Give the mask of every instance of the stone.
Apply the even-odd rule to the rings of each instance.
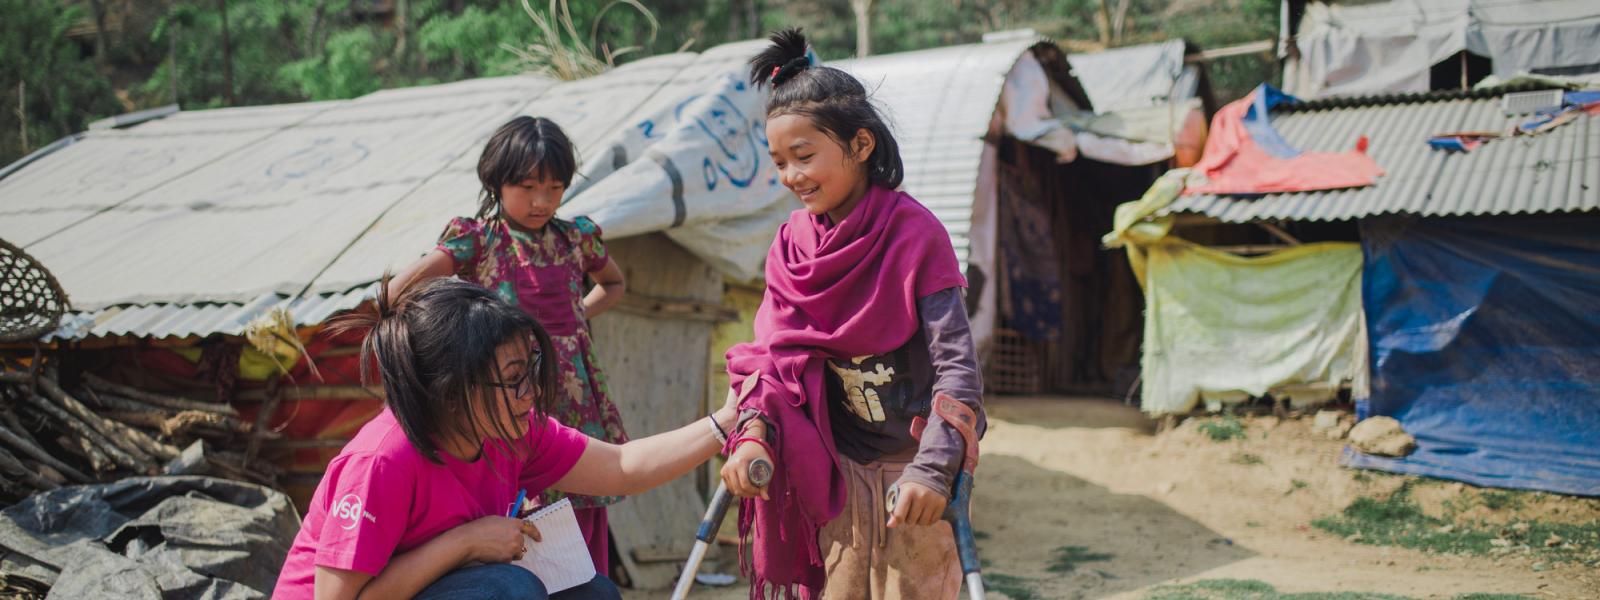
[[[1360,422],[1348,433],[1352,446],[1363,453],[1380,456],[1399,457],[1405,456],[1416,449],[1415,439],[1404,431],[1396,419],[1385,416],[1374,416]]]
[[[1157,485],[1156,490],[1159,493],[1164,495],[1169,494],[1176,488],[1176,484],[1172,482],[1164,482]]]
[[[1560,546],[1565,541],[1559,536],[1551,533],[1550,537],[1545,540],[1544,545],[1552,548]]]
[[[1339,423],[1343,414],[1341,411],[1333,410],[1320,410],[1315,415],[1313,419],[1312,429],[1315,431],[1324,431],[1336,427]]]
[[[1353,427],[1352,423],[1342,421],[1333,427],[1323,432],[1326,437],[1331,440],[1340,440],[1346,438]]]

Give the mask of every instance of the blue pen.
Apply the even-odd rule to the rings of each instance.
[[[508,512],[508,517],[515,518],[525,499],[527,494],[526,489],[520,489],[515,502],[511,506]]]

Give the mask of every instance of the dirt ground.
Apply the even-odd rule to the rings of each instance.
[[[986,576],[1002,583],[991,587],[990,597],[1076,598],[1139,599],[1158,585],[1227,578],[1265,581],[1283,592],[1375,592],[1423,598],[1448,598],[1467,593],[1521,594],[1537,598],[1600,598],[1600,570],[1579,564],[1534,567],[1535,559],[1513,555],[1494,558],[1436,555],[1408,549],[1355,544],[1311,526],[1311,520],[1337,513],[1359,496],[1386,496],[1407,478],[1369,475],[1336,466],[1343,443],[1312,432],[1312,418],[1245,417],[1245,438],[1218,443],[1201,433],[1195,420],[1162,435],[1136,409],[1101,399],[995,398],[988,404],[991,427],[983,443],[974,514]],[[1600,501],[1541,494],[1513,509],[1471,508],[1459,516],[1495,522],[1526,519],[1582,524],[1600,521]],[[1479,492],[1467,485],[1440,483],[1416,487],[1415,498],[1430,513]],[[696,589],[690,597],[711,600],[746,598],[744,586]],[[665,592],[629,591],[628,600],[667,599]],[[1063,558],[1075,563],[1075,568],[1061,569]]]

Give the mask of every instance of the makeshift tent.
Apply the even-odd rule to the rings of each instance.
[[[991,392],[1120,391],[1135,379],[1139,334],[1139,295],[1120,255],[1099,249],[1098,238],[1110,225],[1114,205],[1137,196],[1146,187],[1173,154],[1175,132],[1180,131],[1197,97],[1209,97],[1202,69],[1185,63],[1182,41],[1071,57],[1053,45],[1025,35],[983,43],[841,61],[837,66],[861,78],[889,118],[899,138],[907,170],[904,189],[929,207],[947,227],[969,279],[968,306]],[[1117,119],[1114,113],[1093,113],[1093,93],[1117,103],[1120,110],[1149,112],[1136,119]],[[1090,90],[1072,74],[1081,71],[1098,83]]]
[[[1540,489],[1571,494],[1600,495],[1600,282],[1600,216],[1428,219],[1390,218],[1362,222],[1362,247],[1366,257],[1362,288],[1372,347],[1372,394],[1360,407],[1360,416],[1384,415],[1396,418],[1417,441],[1417,451],[1400,459],[1346,452],[1344,460],[1348,465],[1461,480],[1484,486]]]
[[[1360,278],[1348,271],[1318,281],[1314,289],[1333,291],[1361,282],[1368,386],[1359,372],[1348,373],[1350,393],[1364,415],[1392,415],[1419,441],[1416,453],[1392,460],[1347,452],[1345,464],[1455,479],[1480,484],[1586,494],[1600,493],[1600,437],[1596,437],[1600,326],[1594,315],[1600,264],[1594,233],[1600,223],[1600,153],[1594,152],[1600,117],[1566,109],[1561,120],[1504,114],[1501,90],[1487,89],[1461,93],[1317,100],[1288,104],[1270,112],[1270,125],[1289,147],[1313,152],[1346,149],[1352,136],[1370,136],[1369,154],[1387,172],[1369,185],[1336,189],[1236,195],[1204,193],[1180,195],[1187,173],[1170,172],[1139,201],[1119,207],[1117,225],[1108,240],[1128,243],[1135,268],[1149,268],[1147,290],[1162,291],[1168,278],[1183,283],[1196,272],[1158,273],[1155,248],[1171,235],[1252,254],[1299,251],[1320,240],[1360,241],[1363,252]],[[1218,354],[1176,383],[1179,391],[1196,387],[1261,388],[1253,377],[1227,373],[1236,364]],[[1450,131],[1511,132],[1530,120],[1554,125],[1533,135],[1509,135],[1461,152],[1430,148],[1429,139]],[[1298,345],[1314,347],[1347,331],[1344,320],[1305,328]],[[1233,283],[1254,281],[1242,262],[1208,278]],[[1270,385],[1293,397],[1295,385],[1327,381],[1318,372],[1310,382],[1302,373]],[[1347,355],[1327,345],[1312,357],[1320,364],[1343,364]],[[1200,338],[1228,336],[1229,327],[1205,322]],[[1163,346],[1146,344],[1146,364],[1161,363]],[[1148,318],[1159,321],[1171,313],[1154,300]],[[1252,299],[1231,301],[1253,307]]]
[[[1458,89],[1486,74],[1506,79],[1520,73],[1567,75],[1600,73],[1600,55],[1595,52],[1595,40],[1600,38],[1600,7],[1590,0],[1394,0],[1358,3],[1325,1],[1285,0],[1280,55],[1285,59],[1283,82],[1288,93],[1308,98],[1343,95],[1424,92],[1434,89]],[[1445,77],[1434,86],[1433,72],[1441,67]]]
[[[1108,246],[1126,246],[1134,273],[1144,287],[1145,310],[1141,370],[1141,409],[1155,415],[1189,412],[1203,402],[1208,411],[1269,394],[1288,399],[1299,407],[1333,399],[1346,383],[1364,390],[1366,375],[1366,347],[1360,300],[1361,253],[1357,244],[1333,242],[1306,244],[1250,258],[1212,249],[1171,235],[1172,217],[1143,221],[1175,199],[1191,173],[1180,168],[1161,178],[1141,200],[1118,209],[1116,228],[1105,237]]]
[[[0,237],[21,246],[56,276],[77,310],[47,341],[73,349],[74,363],[200,399],[236,401],[246,417],[291,439],[262,443],[260,457],[284,457],[286,487],[303,503],[326,461],[379,407],[375,392],[358,386],[351,340],[327,340],[314,334],[329,317],[358,304],[384,269],[401,267],[431,248],[449,218],[476,212],[476,159],[490,131],[515,115],[549,116],[564,128],[578,149],[582,165],[559,215],[591,215],[604,230],[610,252],[628,276],[629,293],[620,306],[593,323],[599,352],[630,435],[642,436],[676,427],[705,412],[710,368],[705,353],[669,350],[708,347],[714,323],[735,317],[721,302],[723,280],[757,278],[772,233],[796,203],[776,181],[764,147],[764,93],[745,84],[746,62],[765,42],[748,42],[638,60],[591,78],[566,83],[520,75],[382,91],[353,100],[180,112],[145,121],[125,120],[75,136],[0,178]],[[686,529],[702,515],[705,503],[692,477],[618,504],[612,513],[616,546],[635,583],[649,588],[671,583],[675,553],[687,553]],[[297,332],[307,351],[289,353],[284,374],[270,356],[241,347],[252,320]]]

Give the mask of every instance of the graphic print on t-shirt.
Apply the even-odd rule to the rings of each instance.
[[[343,496],[335,506],[332,512],[332,517],[339,522],[343,530],[354,530],[359,524],[362,519],[375,523],[376,519],[373,514],[365,510],[365,504],[360,496],[354,493],[350,493]]]
[[[862,367],[871,356],[860,356],[850,359],[849,365],[841,365],[840,361],[832,360],[827,361],[828,366],[839,378],[848,401],[847,406],[856,416],[868,422],[877,423],[885,421],[886,417],[882,404],[878,387],[887,385],[892,381],[895,374],[895,369],[881,362],[876,362],[871,370],[866,370]]]

